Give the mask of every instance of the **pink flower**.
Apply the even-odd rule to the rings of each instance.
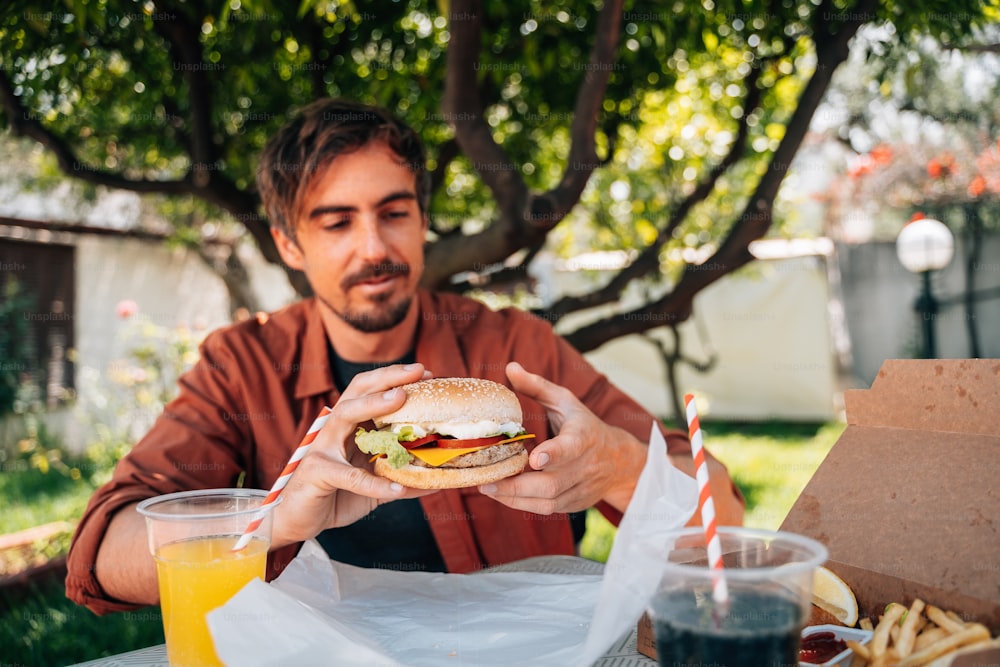
[[[138,304],[132,300],[127,299],[119,302],[116,307],[116,313],[119,318],[123,319],[127,319],[137,313],[139,309]]]

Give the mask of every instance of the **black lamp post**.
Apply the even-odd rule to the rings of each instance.
[[[933,219],[924,218],[908,223],[898,235],[896,243],[897,256],[905,268],[914,273],[920,274],[922,279],[922,290],[913,307],[921,319],[923,339],[922,357],[926,359],[936,358],[935,325],[939,305],[932,292],[931,273],[948,265],[954,255],[954,237],[948,228],[941,222]]]

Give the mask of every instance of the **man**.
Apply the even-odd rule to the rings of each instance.
[[[235,486],[243,478],[247,487],[269,488],[294,448],[323,406],[332,406],[332,415],[295,473],[275,511],[268,578],[280,572],[304,541],[316,537],[333,558],[365,566],[460,572],[545,553],[572,553],[581,532],[570,516],[595,505],[616,522],[627,507],[646,456],[645,441],[654,418],[609,383],[539,319],[513,309],[495,312],[470,299],[420,289],[429,195],[422,145],[413,131],[381,109],[328,98],[307,107],[272,139],[262,154],[257,180],[278,250],[286,264],[305,273],[315,295],[279,312],[217,331],[205,339],[199,363],[180,380],[180,393],[149,432],[119,464],[111,481],[93,496],[75,536],[68,563],[67,594],[100,614],[158,602],[155,567],[147,551],[144,524],[134,507],[142,498],[187,489]],[[477,376],[511,385],[524,405],[526,429],[539,435],[524,473],[480,488],[431,492],[412,490],[371,474],[371,463],[352,441],[356,428],[400,407],[406,398],[398,386],[430,376]],[[722,465],[709,463],[720,522],[741,523],[743,502]],[[677,433],[668,434],[669,452],[680,469],[691,472],[689,444]]]

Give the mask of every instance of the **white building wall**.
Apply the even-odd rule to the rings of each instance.
[[[695,298],[695,318],[699,319],[706,334],[704,341],[693,319],[680,326],[686,356],[705,361],[713,348],[718,360],[711,371],[702,374],[683,364],[678,375],[679,393],[695,392],[705,418],[761,420],[767,419],[828,420],[839,414],[839,389],[828,315],[828,296],[825,256],[810,256],[756,261],[752,265],[713,284]],[[665,377],[665,367],[655,347],[638,335],[619,338],[586,355],[592,364],[655,415],[669,418],[671,410]],[[583,277],[571,272],[556,274],[556,292],[578,291]],[[652,333],[670,343],[670,333],[662,330]],[[568,324],[574,327],[582,320],[578,317]]]
[[[186,326],[213,329],[229,322],[229,296],[221,279],[208,269],[194,252],[184,248],[167,249],[164,245],[121,237],[79,235],[76,247],[76,335],[77,365],[105,370],[111,362],[124,354],[122,335],[128,323],[116,314],[116,305],[125,300],[134,301],[138,307],[138,317],[164,327]]]
[[[899,262],[893,242],[875,242],[866,244],[838,246],[848,327],[851,333],[854,375],[861,386],[868,386],[874,379],[886,358],[912,358],[918,356],[922,347],[922,321],[913,306],[921,291],[920,277],[905,270]],[[981,357],[1000,358],[1000,235],[990,234],[984,237],[981,260],[975,264],[975,291],[988,293],[991,297],[976,302],[974,319],[967,317],[964,307],[959,304],[943,305],[934,320],[938,358],[966,358],[971,356],[967,328],[970,320],[978,331]],[[944,303],[965,291],[965,242],[957,238],[955,256],[950,265],[932,276],[933,295]]]

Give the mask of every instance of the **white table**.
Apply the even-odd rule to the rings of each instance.
[[[487,570],[493,572],[509,572],[518,571],[574,575],[602,574],[604,565],[598,562],[570,556],[542,556],[495,567]],[[166,656],[165,644],[117,655],[77,664],[72,667],[169,667]],[[630,634],[611,647],[600,660],[594,663],[594,667],[656,667],[657,663],[638,652],[636,646],[636,633],[634,629]]]

